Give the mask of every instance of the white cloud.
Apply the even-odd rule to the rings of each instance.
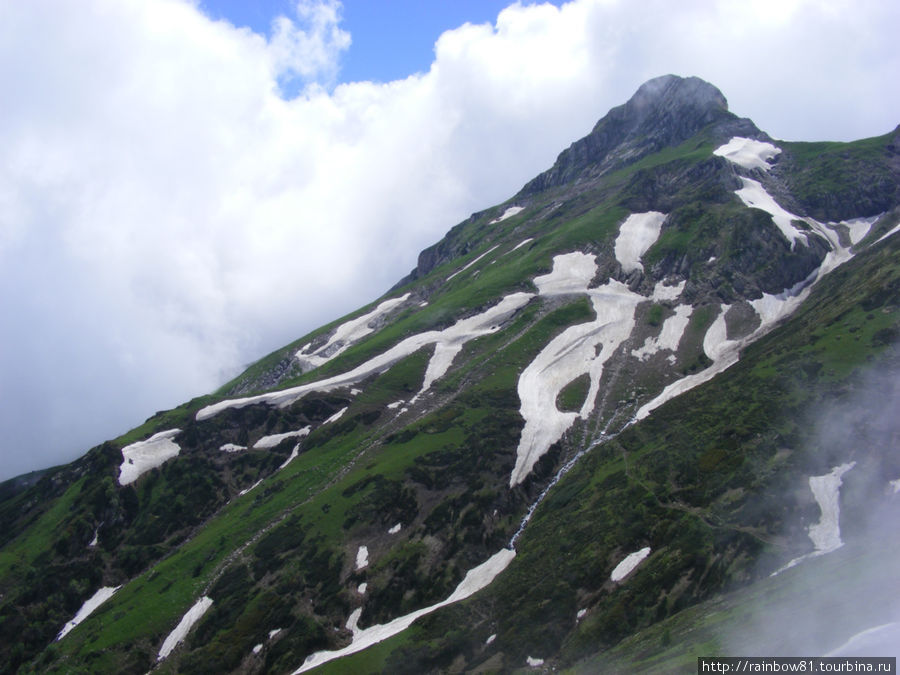
[[[896,124],[900,64],[889,29],[899,24],[896,3],[776,2],[765,10],[759,3],[580,0],[560,7],[510,5],[493,25],[464,25],[439,37],[430,71],[388,84],[333,84],[351,37],[340,29],[340,3],[300,1],[293,16],[276,20],[270,39],[207,17],[186,1],[34,0],[0,4],[0,88],[5,94],[0,137],[0,423],[3,439],[0,478],[63,459],[189,397],[210,390],[238,366],[373,298],[414,266],[416,253],[470,213],[507,198],[647,78],[670,72],[704,77],[721,88],[738,114],[747,115],[775,136],[794,138],[848,138],[886,132]],[[278,92],[297,77],[301,94],[287,101]]]

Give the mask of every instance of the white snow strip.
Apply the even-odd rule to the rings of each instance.
[[[263,648],[263,643],[258,643],[260,644],[255,645],[252,650],[253,654],[259,654]]]
[[[654,302],[667,301],[671,301],[675,300],[680,296],[684,289],[686,284],[686,280],[684,280],[673,286],[667,286],[662,283],[664,282],[658,282],[655,287],[651,298]]]
[[[170,439],[180,433],[180,429],[172,429],[157,433],[145,440],[130,444],[121,450],[123,459],[118,480],[121,486],[132,483],[142,474],[161,465],[166,461],[180,454],[180,447]]]
[[[263,480],[264,479],[260,479],[252,485],[250,487],[240,491],[237,496],[242,496],[248,493],[259,485],[260,485]]]
[[[854,635],[841,645],[825,654],[824,657],[865,657],[874,655],[889,656],[900,656],[900,622],[894,622],[869,628]]]
[[[356,569],[359,570],[365,568],[368,564],[368,551],[367,546],[363,545],[359,547],[356,557]]]
[[[378,624],[365,629],[359,629],[357,624],[362,609],[354,610],[350,617],[357,616],[351,625],[348,619],[348,629],[353,630],[353,641],[347,647],[334,651],[316,652],[308,657],[300,668],[294,671],[294,675],[307,671],[331,660],[355,653],[395,635],[406,629],[417,619],[445,606],[467,598],[488,585],[506,568],[515,556],[515,550],[503,549],[482,564],[470,570],[451,595],[441,602],[415,611],[382,625]]]
[[[363,392],[359,389],[355,388],[351,388],[350,390],[350,394],[354,396],[356,396]]]
[[[402,524],[398,522],[388,530],[388,534],[396,534],[401,530],[402,526]]]
[[[748,169],[761,169],[767,171],[770,167],[769,161],[781,153],[781,149],[769,143],[741,137],[732,137],[729,142],[713,151],[714,155],[721,156],[734,163]]]
[[[367,589],[367,582],[364,582],[358,585],[357,592],[358,594],[363,595],[366,593]]]
[[[885,239],[897,233],[900,229],[900,223],[893,228],[885,234],[880,237],[875,243],[879,243]]]
[[[421,301],[423,302],[419,303],[419,307],[426,307],[430,304],[429,303],[428,301]]]
[[[615,567],[610,575],[610,579],[615,582],[619,582],[629,574],[648,556],[651,551],[651,547],[645,547],[630,554]]]
[[[304,437],[310,433],[311,427],[307,426],[300,430],[265,436],[256,441],[253,446],[254,449],[266,449],[275,447],[287,438],[300,438]]]
[[[621,224],[618,237],[615,242],[615,254],[626,274],[638,269],[644,270],[640,260],[642,256],[658,239],[666,214],[652,211],[647,213],[632,214]]]
[[[587,611],[586,609],[580,609],[576,614],[576,620],[580,620],[581,619],[586,615]]]
[[[506,209],[503,214],[494,220],[490,221],[489,224],[493,224],[501,222],[511,217],[516,215],[524,210],[524,207],[518,206],[511,206]]]
[[[327,343],[311,354],[306,354],[309,344],[297,352],[295,356],[304,372],[311,370],[334,358],[358,341],[374,331],[371,324],[407,300],[411,294],[407,293],[402,296],[384,301],[368,313],[346,322],[337,327]]]
[[[643,361],[661,350],[676,351],[693,311],[693,307],[689,305],[679,305],[675,310],[675,314],[667,318],[664,322],[659,336],[646,338],[644,345],[639,349],[631,351],[632,355]]]
[[[239,445],[231,443],[227,443],[220,446],[220,451],[228,453],[234,453],[242,451],[247,449],[246,446]]]
[[[362,609],[361,607],[352,611],[344,627],[352,632],[354,641],[361,631],[358,626],[358,622],[361,617]]]
[[[322,424],[328,424],[337,421],[345,414],[349,407],[344,407],[325,420]]]
[[[182,641],[193,626],[213,604],[213,600],[205,596],[199,599],[187,612],[173,631],[168,636],[163,643],[158,655],[157,661],[161,661],[165,659],[177,645]]]
[[[468,269],[474,265],[479,261],[497,248],[498,248],[499,244],[492,247],[476,258],[459,270],[447,277],[446,281],[450,281],[454,277]]]
[[[268,632],[268,639],[270,640],[273,638],[282,631],[282,628],[275,628],[277,629],[273,629]]]
[[[93,594],[89,599],[85,601],[72,620],[66,623],[56,638],[57,641],[61,639],[82,622],[102,604],[112,596],[121,586],[115,587],[102,587]]]
[[[534,280],[543,295],[580,291],[590,297],[596,316],[593,321],[568,327],[542,350],[520,375],[517,388],[520,400],[520,413],[525,420],[518,447],[516,463],[510,478],[510,488],[521,483],[531,471],[534,465],[579,417],[586,419],[593,409],[605,363],[633,330],[635,306],[647,299],[631,291],[623,284],[614,280],[599,288],[587,289],[587,285],[594,274],[596,267],[593,257],[579,252],[555,257],[553,273]],[[584,373],[590,376],[590,388],[579,412],[560,412],[556,405],[557,396],[565,386]]]
[[[493,643],[497,636],[496,634],[492,634],[485,640],[485,645],[489,645]]]
[[[95,530],[94,536],[87,546],[91,547],[95,547],[99,544],[98,543],[99,530]]]
[[[386,407],[393,410],[398,408],[405,403],[405,400],[399,400],[388,404],[387,405]]]
[[[867,218],[859,218],[842,221],[840,224],[848,227],[851,245],[855,245],[866,236],[876,221],[880,218],[882,214]]]
[[[458,353],[464,343],[475,338],[498,330],[500,326],[532,298],[534,294],[518,292],[506,296],[498,303],[481,314],[464,319],[441,331],[429,331],[408,337],[395,346],[347,372],[325,379],[282,390],[244,398],[225,400],[201,409],[195,417],[199,421],[210,418],[223,410],[261,403],[286,407],[313,391],[323,392],[356,383],[375,373],[382,372],[401,359],[430,344],[442,343],[456,346],[454,353]],[[445,373],[450,364],[446,354],[432,356],[432,361],[440,361],[440,369],[430,362],[426,375],[426,383],[429,387],[432,381]],[[420,395],[428,388],[424,384]]]
[[[534,658],[528,655],[525,662],[531,667],[537,667],[543,665],[544,660],[539,658]]]
[[[510,250],[509,253],[510,253],[518,249],[532,241],[533,241],[533,237],[530,237],[523,240]]]
[[[741,178],[744,186],[735,193],[748,207],[760,209],[770,214],[774,223],[791,244],[792,251],[797,241],[801,241],[804,245],[808,245],[807,235],[795,227],[792,221],[802,221],[807,222],[807,220],[784,210],[765,190],[759,182],[748,178]]]
[[[840,516],[839,493],[843,475],[855,466],[855,462],[849,462],[833,468],[830,473],[819,476],[811,476],[808,481],[812,493],[820,509],[821,514],[819,521],[808,528],[808,535],[813,543],[815,551],[795,558],[771,575],[775,576],[781,572],[794,566],[807,559],[832,552],[843,546],[840,534],[839,520]]]
[[[299,443],[294,446],[290,455],[279,467],[279,471],[287,467],[299,454],[300,445]]]

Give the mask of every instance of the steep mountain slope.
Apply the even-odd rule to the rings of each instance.
[[[865,368],[896,366],[900,295],[900,131],[850,144],[778,143],[729,111],[722,93],[699,79],[668,76],[648,82],[508,202],[468,218],[420,256],[416,268],[381,300],[264,358],[218,392],[154,416],[139,428],[33,480],[0,485],[0,659],[6,672],[289,672],[320,666],[342,672],[502,669],[555,664],[636,664],[658,652],[671,663],[708,647],[679,638],[680,656],[661,638],[648,648],[641,631],[672,625],[720,593],[765,588],[767,575],[795,562],[778,576],[801,575],[845,548],[867,548],[845,533],[875,508],[896,509],[896,426],[865,436],[871,426],[862,412],[849,419],[868,442],[823,449],[815,414],[863,386]],[[847,495],[878,494],[877,505],[848,502]],[[877,616],[900,620],[883,606]]]

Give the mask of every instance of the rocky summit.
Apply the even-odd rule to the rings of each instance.
[[[697,656],[851,654],[864,642],[875,656],[900,644],[900,611],[887,589],[898,586],[900,456],[897,452],[900,346],[900,130],[850,143],[777,141],[730,111],[723,93],[705,81],[668,75],[647,82],[508,201],[472,215],[420,255],[414,269],[384,296],[266,356],[216,392],[152,416],[142,426],[90,450],[75,462],[0,484],[0,673],[550,672],[695,672]]]

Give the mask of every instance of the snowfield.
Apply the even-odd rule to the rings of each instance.
[[[619,234],[615,242],[615,255],[621,264],[624,272],[628,274],[635,270],[643,270],[643,266],[640,260],[643,255],[658,239],[666,214],[653,211],[644,213],[632,214],[621,224]]]
[[[121,586],[115,587],[102,587],[95,592],[89,599],[85,601],[72,620],[68,621],[57,636],[55,640],[59,641],[73,629],[82,622],[102,604],[110,598]]]
[[[645,547],[630,554],[615,567],[610,575],[610,579],[615,582],[619,582],[627,576],[651,553],[651,547]]]
[[[239,445],[231,443],[227,443],[220,446],[220,451],[228,453],[233,453],[242,451],[247,449],[246,446]]]
[[[489,224],[495,224],[503,221],[511,217],[516,215],[524,210],[524,207],[518,206],[511,206],[506,209],[502,215],[495,219],[489,222]]]
[[[367,547],[363,545],[359,547],[356,557],[356,570],[364,569],[368,564],[368,551]]]
[[[791,244],[792,251],[798,241],[808,246],[807,235],[795,227],[791,221],[805,221],[807,220],[786,211],[769,195],[758,181],[741,177],[744,187],[735,192],[746,206],[763,210],[770,214],[774,223]]]
[[[738,165],[748,169],[761,169],[767,172],[771,166],[769,162],[781,153],[781,149],[769,143],[741,137],[732,137],[729,142],[713,151],[714,155],[721,156]]]
[[[170,440],[180,433],[180,429],[172,429],[158,433],[145,440],[130,444],[121,450],[123,457],[118,480],[119,484],[124,486],[135,481],[144,473],[161,465],[166,461],[180,454],[180,446]]]
[[[692,305],[679,305],[675,310],[675,314],[664,321],[659,336],[646,338],[644,345],[639,349],[631,351],[632,355],[643,361],[661,350],[676,351],[686,328],[693,310]]]
[[[205,613],[213,605],[213,600],[205,596],[199,599],[187,612],[173,631],[166,638],[158,654],[157,661],[161,661],[165,659],[180,642],[185,638],[192,627]]]
[[[370,312],[340,325],[324,345],[311,354],[306,353],[311,344],[306,345],[294,355],[303,371],[307,372],[318,367],[342,353],[356,342],[375,331],[370,325],[407,300],[411,294],[407,293],[402,296],[384,301]]]
[[[254,449],[266,449],[275,447],[287,438],[300,438],[304,437],[310,433],[311,427],[307,426],[302,429],[295,431],[265,436],[256,441],[253,446]]]
[[[353,633],[353,639],[350,645],[339,650],[316,652],[308,657],[300,668],[294,671],[294,675],[307,671],[331,660],[355,653],[395,635],[406,629],[417,619],[445,606],[467,598],[488,585],[508,566],[515,556],[515,550],[503,549],[482,564],[470,570],[451,595],[442,601],[398,618],[386,624],[377,624],[365,629],[360,629],[357,624],[362,611],[360,607],[352,613],[347,626]]]

